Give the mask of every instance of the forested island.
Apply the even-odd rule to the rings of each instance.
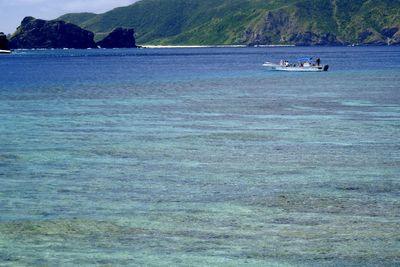
[[[357,0],[353,1],[341,0],[299,0],[277,1],[243,0],[142,0],[128,6],[117,8],[102,14],[86,13],[67,14],[49,22],[27,16],[9,40],[11,49],[26,48],[119,48],[136,47],[136,43],[158,45],[290,45],[306,46],[319,45],[400,45],[400,2],[389,0]]]

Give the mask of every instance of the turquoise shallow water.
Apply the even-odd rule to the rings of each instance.
[[[393,266],[400,265],[400,67],[400,47],[290,48],[256,48],[24,51],[0,58],[0,266],[304,266]],[[326,73],[291,73],[267,72],[260,67],[263,62],[318,54],[332,69]]]

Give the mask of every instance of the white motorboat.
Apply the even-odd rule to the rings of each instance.
[[[1,50],[0,48],[0,54],[9,54],[12,52],[9,50]]]
[[[277,64],[269,62],[266,62],[262,65],[265,67],[269,70],[276,71],[303,72],[317,72],[328,71],[329,67],[329,65],[322,65],[320,64],[320,60],[318,59],[314,62],[313,63],[312,58],[300,58],[302,59],[298,59],[296,63],[289,63],[289,62],[285,60],[281,60],[279,64]]]

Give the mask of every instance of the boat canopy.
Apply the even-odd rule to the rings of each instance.
[[[298,57],[297,62],[312,62],[313,57],[301,57],[303,58],[299,58]]]

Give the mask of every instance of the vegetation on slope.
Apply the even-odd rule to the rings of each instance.
[[[68,14],[58,18],[78,25],[93,32],[98,36],[108,33],[117,27],[135,28],[138,43],[143,44],[323,44],[400,42],[400,1],[386,0],[281,0],[142,0],[129,6],[114,9],[108,12],[96,15],[91,13]]]
[[[59,18],[59,20],[61,20],[74,24],[79,25],[97,16],[97,14],[93,13],[83,12],[85,13],[81,13],[75,14],[73,13],[64,15]]]

